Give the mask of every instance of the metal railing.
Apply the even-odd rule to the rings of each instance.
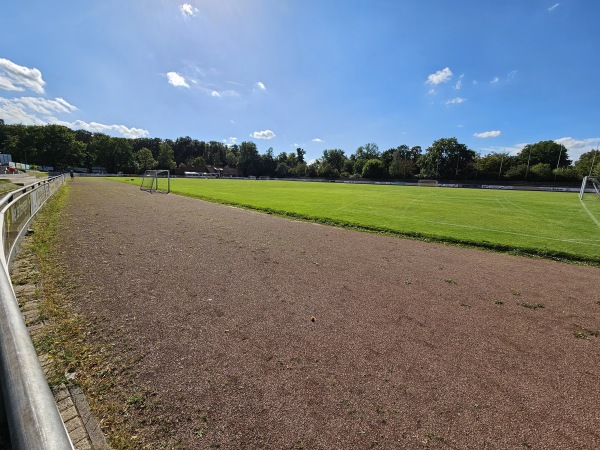
[[[25,235],[30,224],[36,214],[43,205],[58,189],[65,179],[61,175],[22,188],[10,193],[0,200],[0,233],[3,250],[0,254],[0,343],[0,377],[5,411],[13,449],[36,449],[45,450],[74,449],[42,369],[18,304],[9,275],[9,266],[16,253],[20,239]]]

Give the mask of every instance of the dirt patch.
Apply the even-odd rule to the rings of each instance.
[[[593,334],[600,328],[599,269],[379,236],[284,219],[172,195],[149,194],[134,187],[103,180],[81,178],[74,183],[59,234],[64,261],[76,281],[77,311],[96,327],[89,338],[109,344],[114,361],[134,361],[127,386],[115,386],[138,433],[139,446],[193,448],[496,448],[598,448],[600,444],[598,406],[600,402],[600,338]]]

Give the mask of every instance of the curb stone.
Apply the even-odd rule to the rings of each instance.
[[[75,450],[111,450],[101,430],[98,422],[91,412],[89,405],[80,386],[63,384],[52,389],[56,403]],[[40,319],[38,312],[40,293],[36,284],[30,281],[25,284],[12,285],[32,340],[41,333],[47,323]],[[25,280],[27,275],[33,265],[26,255],[21,256],[17,255],[11,269],[11,278],[23,275]],[[42,354],[37,356],[46,376],[51,367],[51,361],[48,355]]]

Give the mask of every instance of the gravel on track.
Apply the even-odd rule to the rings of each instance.
[[[290,220],[179,196],[146,193],[133,186],[100,179],[77,178],[73,183],[59,233],[63,260],[78,281],[77,312],[98,324],[100,339],[113,344],[113,351],[128,360],[138,359],[131,389],[155,393],[154,408],[136,413],[164,417],[170,444],[186,448],[250,449],[483,448],[600,448],[600,338],[592,334],[600,328],[599,269],[365,233]],[[161,432],[150,416],[139,432],[158,445]]]

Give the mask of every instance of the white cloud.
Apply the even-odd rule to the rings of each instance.
[[[576,161],[582,154],[590,151],[599,148],[600,137],[593,138],[579,139],[575,139],[571,137],[564,137],[559,139],[555,139],[554,142],[564,145],[567,148],[569,156],[571,160]]]
[[[184,17],[192,17],[196,15],[199,11],[199,10],[188,3],[185,3],[181,5],[180,4],[179,9],[181,13]]]
[[[253,132],[250,136],[256,139],[264,139],[268,140],[273,138],[277,136],[276,135],[273,131],[269,130],[266,130],[262,131],[257,131]]]
[[[319,138],[315,138],[311,140],[313,141],[312,142],[320,143],[325,142],[321,139]]]
[[[68,114],[78,109],[61,98],[57,98],[54,100],[40,98],[26,97],[12,99],[0,98],[0,116],[8,123],[14,123],[26,125],[39,125],[54,124],[63,125],[73,129],[85,129],[92,132],[103,132],[122,135],[130,138],[145,137],[149,135],[149,131],[138,128],[130,128],[123,125],[107,125],[94,122],[89,123],[79,120],[71,122],[61,120],[54,116],[55,113],[59,113]]]
[[[233,90],[225,90],[220,92],[220,95],[226,97],[240,97],[240,95],[237,91]]]
[[[56,123],[57,119],[52,116],[56,113],[70,113],[78,109],[75,106],[71,105],[62,98],[57,98],[54,100],[32,97],[24,97],[9,99],[0,97],[0,116],[10,123],[17,123],[27,125],[43,125],[49,123]]]
[[[501,131],[497,130],[493,131],[488,131],[474,134],[474,137],[481,138],[486,138],[497,137],[501,135]]]
[[[17,101],[19,99],[8,100],[10,99],[0,98],[0,116],[8,123],[13,123],[27,125],[45,125],[47,122],[39,118],[30,112],[27,111],[25,105]]]
[[[454,87],[456,90],[460,90],[462,87],[462,80],[458,80],[455,85]]]
[[[123,125],[109,125],[93,122],[88,123],[80,120],[77,120],[73,122],[61,122],[59,123],[74,129],[83,129],[92,132],[119,134],[127,138],[136,138],[147,137],[150,133],[146,130],[138,128],[130,128]]]
[[[449,67],[447,67],[434,73],[429,75],[426,82],[427,84],[436,85],[446,82],[450,80],[453,74]]]
[[[457,98],[450,99],[445,102],[445,104],[446,106],[454,104],[458,104],[462,103],[467,100],[466,99],[459,97],[455,97]]]
[[[22,98],[12,99],[17,103],[34,112],[44,115],[49,115],[56,112],[63,113],[69,113],[78,109],[75,106],[71,105],[62,98],[56,98],[55,100],[51,100],[35,97],[20,97]]]
[[[227,144],[228,145],[233,145],[237,144],[238,138],[234,137],[230,137],[226,139],[223,139],[223,143]]]
[[[34,68],[31,69],[23,66],[18,65],[9,60],[0,57],[0,89],[12,91],[24,91],[26,88],[40,94],[44,93],[44,88],[45,82],[42,78],[42,74],[38,69]]]
[[[190,86],[189,85],[183,76],[176,72],[169,72],[167,73],[168,83],[176,87],[184,87],[189,88]]]
[[[209,95],[212,97],[221,97],[221,95],[218,91],[212,90],[214,91],[211,91]]]
[[[509,72],[507,76],[508,81],[509,80],[513,79],[516,75],[518,71],[516,70],[512,70],[514,71]]]
[[[500,78],[496,76],[496,77],[493,78],[490,82],[490,84],[495,84],[499,82],[500,80]]]
[[[549,8],[548,7],[548,11],[550,11],[550,12],[554,10],[560,6],[560,3],[557,3],[555,4]]]
[[[260,81],[255,84],[255,88],[262,91],[266,90],[266,85],[265,87],[264,83]]]

